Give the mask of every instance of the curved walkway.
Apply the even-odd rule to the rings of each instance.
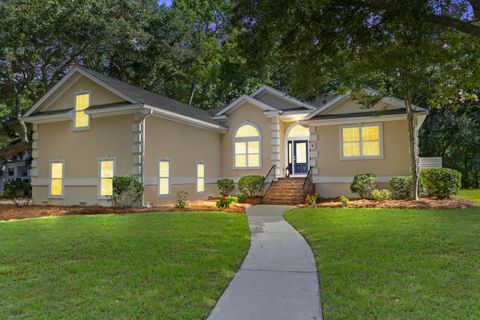
[[[283,219],[283,213],[290,208],[286,206],[259,205],[246,209],[251,233],[251,243],[249,251],[240,269],[220,299],[210,315],[208,320],[265,320],[274,319],[297,320],[321,319],[320,296],[315,260],[312,251],[302,236]]]

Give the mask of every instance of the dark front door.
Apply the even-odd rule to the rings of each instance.
[[[308,140],[302,140],[298,141],[293,141],[293,174],[297,175],[301,175],[309,173],[308,172]]]

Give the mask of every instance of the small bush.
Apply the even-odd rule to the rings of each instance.
[[[187,208],[188,204],[188,193],[184,191],[181,191],[177,193],[176,198],[175,207],[178,208],[182,209]]]
[[[216,201],[216,206],[219,208],[230,208],[230,206],[233,201],[232,197],[225,197]]]
[[[26,181],[20,180],[10,180],[5,183],[4,187],[3,196],[8,199],[12,201],[16,206],[24,206],[28,205],[31,199],[32,192],[32,188],[30,183]]]
[[[240,193],[245,195],[248,197],[252,197],[260,195],[261,192],[263,188],[263,184],[265,179],[263,176],[257,175],[248,175],[241,178],[240,179],[238,183],[238,188],[240,192]]]
[[[343,195],[339,197],[339,201],[340,201],[343,207],[347,207],[349,205],[349,201],[351,201],[344,195]]]
[[[234,181],[232,179],[226,178],[222,178],[224,179],[219,179],[217,182],[217,187],[219,192],[222,196],[226,196],[230,195],[233,191],[235,187]]]
[[[379,201],[389,200],[391,197],[391,193],[388,189],[384,189],[380,190],[374,189],[371,193],[374,200]]]
[[[247,199],[247,196],[243,194],[241,194],[237,196],[238,203],[246,203]]]
[[[128,176],[114,176],[113,179],[113,191],[112,195],[109,200],[112,202],[112,206],[117,207],[123,208],[132,207],[137,207],[141,206],[141,204],[144,188],[143,184],[138,177]]]
[[[360,174],[355,176],[350,186],[350,190],[354,193],[358,194],[361,198],[370,198],[371,196],[371,192],[376,188],[375,181],[376,176],[374,174],[366,173],[364,174]]]
[[[236,203],[240,202],[239,201],[237,196],[228,196],[227,199],[229,199],[233,202]]]
[[[305,200],[307,205],[310,207],[314,207],[320,203],[320,194],[316,193],[312,195],[307,195],[306,200]]]
[[[390,179],[389,184],[392,190],[392,197],[395,199],[409,199],[411,196],[411,190],[412,180],[411,176],[397,176]]]
[[[448,198],[452,195],[457,194],[461,187],[461,173],[455,170],[446,168],[432,168],[430,169],[423,169],[420,175],[420,179],[422,187],[427,195],[436,197],[440,199]]]

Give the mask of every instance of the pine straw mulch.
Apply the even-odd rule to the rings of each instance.
[[[347,208],[369,208],[414,209],[457,209],[475,207],[475,204],[471,201],[453,197],[450,199],[422,198],[418,201],[404,200],[393,200],[379,201],[364,199],[351,199]],[[316,207],[323,208],[341,208],[342,204],[336,199],[322,199],[321,203]],[[299,208],[304,208],[309,206],[303,204],[295,206]]]
[[[125,209],[97,206],[49,206],[33,205],[18,207],[12,204],[0,204],[0,221],[5,220],[31,218],[54,216],[79,215],[106,214],[120,214],[135,213],[158,212],[187,211],[218,211],[234,213],[244,213],[248,207],[259,202],[257,199],[253,199],[247,203],[232,203],[231,208],[217,208],[215,199],[211,200],[189,202],[188,208],[182,209],[176,208],[172,205],[156,206],[149,208],[129,208]]]

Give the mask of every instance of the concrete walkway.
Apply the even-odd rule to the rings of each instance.
[[[248,253],[240,269],[218,302],[208,319],[213,320],[274,320],[297,320],[321,319],[320,296],[315,260],[310,248],[302,236],[290,225],[283,218],[283,214],[289,207],[285,206],[265,205],[260,205],[246,209],[251,233],[251,245]]]

